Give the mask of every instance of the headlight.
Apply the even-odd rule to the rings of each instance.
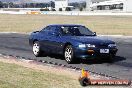
[[[92,48],[97,47],[95,45],[91,44],[87,44],[87,47],[91,47]]]
[[[108,47],[116,47],[116,44],[109,44]]]
[[[86,48],[86,45],[85,44],[81,44],[80,43],[79,48]]]
[[[92,44],[81,44],[80,43],[79,48],[86,48],[86,47],[90,48],[94,48],[96,46]]]

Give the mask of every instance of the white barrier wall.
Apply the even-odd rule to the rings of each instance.
[[[118,15],[116,16],[120,15],[124,15],[128,16],[128,15],[132,16],[132,13],[120,12],[86,12],[74,11],[70,12],[62,11],[64,12],[54,11],[42,11],[44,12],[36,11],[21,11],[17,12],[13,11],[4,11],[0,10],[0,14],[37,14],[35,15],[39,14],[50,15],[69,15],[70,16],[74,15],[75,16],[79,15],[84,16],[88,16],[101,15]]]
[[[73,15],[77,16],[78,15],[87,16],[91,15],[90,16],[94,15],[92,16],[97,15],[131,15],[132,17],[132,13],[118,12],[83,12],[77,11],[67,12],[63,11],[65,12],[58,12],[60,11],[56,12],[57,11],[53,12],[48,11],[50,12],[43,11],[45,12],[41,12],[41,14],[50,15]]]
[[[68,5],[68,1],[70,0],[55,0],[55,8],[58,12],[59,10],[59,8],[67,7]]]
[[[125,0],[124,5],[124,10],[123,8],[124,12],[132,12],[132,0]]]
[[[26,14],[26,11],[21,11],[17,12],[13,11],[4,11],[0,10],[0,14]]]

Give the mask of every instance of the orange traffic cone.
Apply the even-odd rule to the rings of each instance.
[[[79,81],[82,86],[86,86],[91,84],[91,81],[90,80],[88,71],[85,71],[83,67],[82,69],[82,73],[80,79],[79,77]]]
[[[90,77],[89,72],[84,70],[84,68],[82,68],[82,73],[81,77],[84,77],[89,78]]]

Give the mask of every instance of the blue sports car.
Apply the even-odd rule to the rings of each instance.
[[[112,40],[105,39],[101,37],[96,36],[96,34],[97,33],[93,32],[84,26],[80,25],[61,25],[57,24],[59,25],[49,25],[41,30],[31,33],[30,37],[29,38],[29,43],[32,47],[34,55],[37,56],[37,57],[47,53],[58,54],[64,55],[64,57],[67,63],[72,63],[77,60],[81,59],[98,58],[104,58],[110,60],[112,60],[115,56],[118,49],[117,48],[115,42],[111,41]]]

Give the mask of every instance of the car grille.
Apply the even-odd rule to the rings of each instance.
[[[97,48],[108,48],[108,44],[101,44],[97,46],[99,47]]]

